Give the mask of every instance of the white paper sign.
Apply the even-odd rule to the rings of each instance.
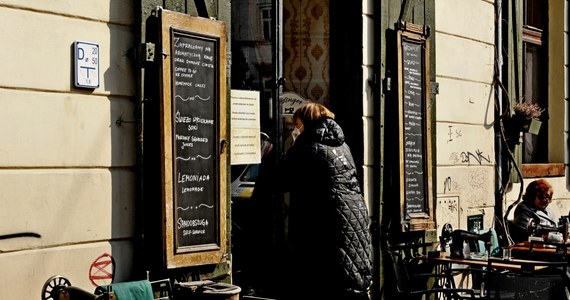
[[[231,156],[230,160],[232,165],[243,164],[259,164],[261,161],[260,136],[260,111],[259,107],[260,95],[260,91],[235,90],[231,90]]]

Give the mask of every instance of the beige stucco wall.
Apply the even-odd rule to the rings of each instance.
[[[493,1],[479,0],[454,1],[450,0],[436,0],[437,80],[440,92],[437,98],[437,201],[436,218],[438,222],[438,229],[446,222],[455,222],[459,228],[467,229],[467,215],[484,214],[484,227],[491,227],[494,214],[493,210],[496,186],[493,120],[493,80],[495,18]],[[565,2],[550,3],[550,29],[549,75],[550,135],[549,154],[550,162],[562,162],[566,152],[564,133],[566,128],[564,84],[567,80],[564,70],[564,30],[568,30],[564,22]],[[554,185],[554,200],[550,206],[557,216],[567,215],[570,210],[570,195],[566,177],[552,177],[547,179]],[[518,199],[521,184],[516,183],[506,187],[506,193],[503,205],[505,209]],[[525,178],[522,184],[524,189],[534,178]],[[512,218],[512,210],[508,218]]]
[[[89,279],[90,274],[95,275],[91,265],[100,255],[111,254],[117,263],[115,281],[121,281],[130,277],[132,266],[136,181],[134,168],[136,164],[136,124],[124,123],[119,127],[115,120],[133,121],[136,107],[136,87],[133,69],[134,63],[127,53],[135,44],[134,29],[135,9],[134,1],[85,1],[63,0],[48,1],[0,0],[0,39],[2,43],[0,50],[0,102],[2,107],[0,114],[0,235],[27,232],[41,234],[40,238],[26,237],[0,240],[0,299],[39,299],[43,285],[52,275],[64,275],[74,285],[92,292],[95,288]],[[100,44],[100,87],[95,89],[78,89],[73,86],[73,44],[76,40]]]
[[[438,235],[444,223],[449,222],[455,228],[467,229],[467,216],[482,214],[485,228],[489,228],[493,220],[495,181],[495,151],[493,125],[493,70],[495,45],[495,15],[493,2],[481,0],[435,0],[436,26],[435,30],[436,50],[436,80],[439,85],[439,93],[436,99],[436,146],[437,150],[436,217]]]

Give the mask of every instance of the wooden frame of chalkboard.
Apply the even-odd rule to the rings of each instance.
[[[222,22],[160,9],[158,13],[161,26],[160,40],[161,78],[161,131],[163,227],[163,246],[166,268],[174,268],[219,263],[225,259],[227,244],[226,228],[227,184],[227,160],[226,81],[226,27]]]
[[[429,45],[429,28],[409,23],[402,22],[397,24],[398,89],[399,125],[400,199],[400,210],[403,229],[411,231],[418,230],[433,229],[433,203],[432,170],[433,166],[431,142],[432,138],[430,98]]]

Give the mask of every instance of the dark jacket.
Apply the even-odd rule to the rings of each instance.
[[[294,263],[301,269],[297,272],[310,281],[319,284],[326,284],[326,288],[349,293],[362,293],[369,289],[372,279],[372,251],[368,212],[358,180],[356,168],[349,147],[344,141],[344,134],[339,125],[332,119],[325,118],[312,127],[305,127],[305,131],[299,136],[292,147],[287,153],[284,164],[286,177],[285,179],[290,191],[289,226],[288,230],[289,242],[295,258]]]
[[[548,207],[543,210],[539,209],[533,205],[523,201],[522,203],[518,204],[515,210],[512,225],[509,229],[511,237],[515,243],[527,241],[531,233],[531,229],[529,227],[531,220],[534,220],[536,224],[550,228],[556,228],[558,225],[552,213]]]

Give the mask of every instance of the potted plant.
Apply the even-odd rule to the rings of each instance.
[[[513,125],[515,130],[518,131],[526,132],[537,135],[541,126],[541,122],[539,118],[545,109],[541,108],[538,104],[529,102],[519,101],[513,106],[514,112],[512,119]]]

